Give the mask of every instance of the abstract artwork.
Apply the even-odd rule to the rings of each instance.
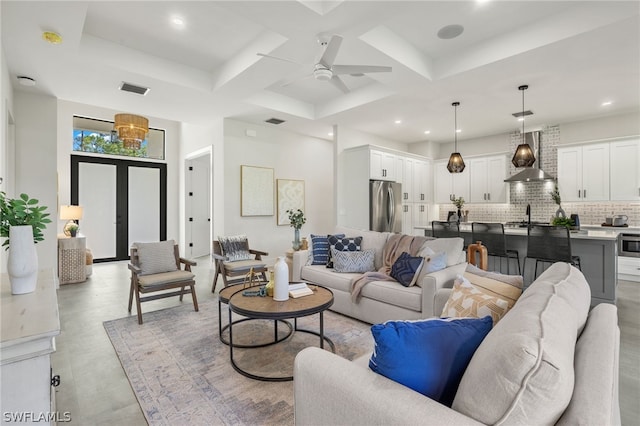
[[[272,168],[258,167],[241,165],[241,216],[272,216],[274,212],[274,172]]]

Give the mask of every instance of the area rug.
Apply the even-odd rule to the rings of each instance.
[[[139,325],[135,316],[104,322],[105,328],[149,425],[289,425],[293,424],[293,382],[265,382],[247,378],[235,371],[230,363],[228,346],[220,342],[218,334],[218,304],[216,300],[200,303],[200,312],[194,312],[191,303],[144,314],[144,323]],[[294,356],[305,346],[319,346],[319,338],[312,334],[296,332],[281,343],[258,349],[234,349],[234,358],[237,364],[254,374],[267,376],[292,375]],[[327,310],[324,315],[325,335],[334,342],[337,354],[348,359],[353,359],[372,350],[373,344],[369,325]],[[273,321],[248,321],[236,324],[233,328],[234,344],[262,343],[274,338]],[[298,319],[299,328],[318,330],[318,315]],[[226,305],[222,305],[223,326],[229,320]],[[281,337],[289,330],[282,323],[278,328]]]

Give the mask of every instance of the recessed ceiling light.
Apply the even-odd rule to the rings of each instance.
[[[461,129],[456,129],[456,133],[460,133],[461,131]]]
[[[609,106],[613,103],[610,101],[606,101],[601,104],[603,106]]]
[[[521,122],[525,120],[525,118],[523,117],[521,117],[516,120],[520,122]]]
[[[36,84],[36,80],[32,78],[25,76],[17,76],[18,83],[24,86],[35,86]]]
[[[171,18],[171,22],[175,27],[180,28],[184,27],[185,23],[183,18],[179,16],[172,16]]]
[[[334,135],[331,131],[330,133],[329,131],[328,136],[332,137]]]
[[[402,120],[397,119],[399,120],[395,120],[395,124],[401,124],[402,122]]]
[[[51,31],[44,31],[42,35],[43,40],[44,40],[51,44],[61,44],[62,42],[62,38],[58,33]]]
[[[438,32],[437,35],[440,39],[452,39],[457,37],[463,33],[464,29],[463,25],[453,24],[442,27]]]
[[[429,134],[432,132],[430,130],[426,130],[425,129],[424,134]]]

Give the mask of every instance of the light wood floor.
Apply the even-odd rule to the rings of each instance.
[[[62,331],[56,340],[57,350],[52,357],[53,371],[62,378],[56,393],[58,412],[70,412],[72,425],[111,425],[115,424],[142,425],[146,422],[124,372],[102,325],[103,321],[115,319],[127,316],[129,276],[126,261],[93,265],[93,275],[84,283],[63,285],[58,292],[60,318]],[[640,283],[620,281],[619,285],[618,309],[621,334],[620,367],[620,402],[623,425],[640,425]],[[197,279],[197,294],[200,302],[213,299],[214,295],[210,292],[213,273],[209,257],[197,258],[198,264],[194,269]],[[180,303],[177,298],[143,303],[143,312],[174,306]],[[186,295],[183,303],[191,304],[191,298]]]

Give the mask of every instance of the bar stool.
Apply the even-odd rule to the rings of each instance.
[[[581,265],[580,256],[572,256],[570,234],[569,229],[565,226],[537,225],[532,225],[528,228],[527,249],[527,254],[524,260],[524,267],[526,267],[526,262],[527,258],[536,259],[534,274],[534,279],[537,279],[537,273],[538,263],[542,262],[544,268],[544,263],[566,262],[581,269]]]
[[[500,269],[502,269],[502,258],[507,259],[507,274],[510,274],[510,260],[514,260],[517,262],[518,272],[521,276],[521,270],[518,250],[507,249],[506,239],[504,231],[504,225],[501,223],[488,223],[472,222],[472,241],[481,241],[483,245],[487,247],[488,256],[500,257]]]
[[[459,226],[457,222],[432,221],[432,236],[435,238],[447,238],[460,237]]]

